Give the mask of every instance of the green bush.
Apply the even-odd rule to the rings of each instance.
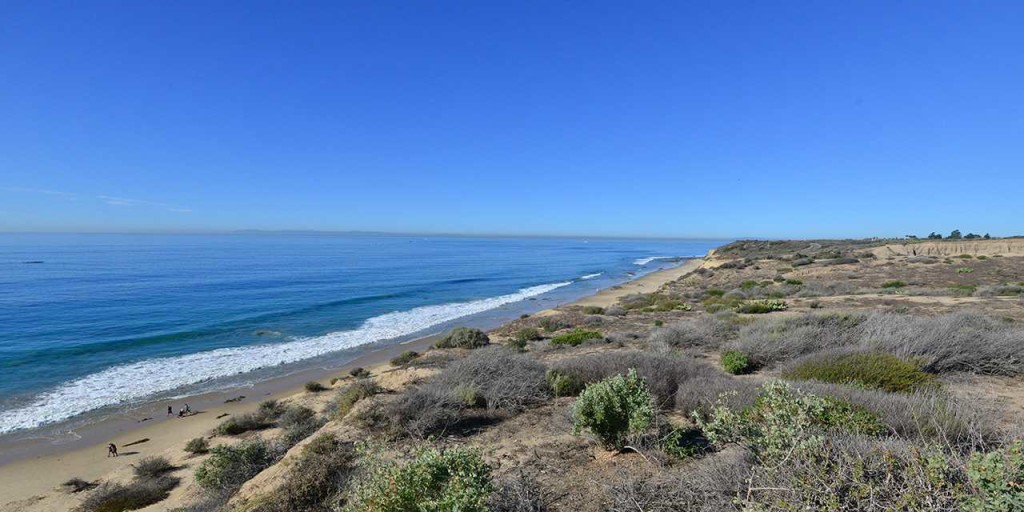
[[[978,493],[968,499],[964,506],[964,510],[972,512],[1007,511],[1024,510],[1024,442],[1017,440],[1012,445],[987,453],[973,453],[967,467],[968,478]]]
[[[204,437],[198,437],[190,440],[186,443],[184,450],[189,453],[195,455],[207,453],[209,450],[209,443]]]
[[[723,368],[729,373],[737,375],[750,373],[753,369],[753,367],[747,355],[742,352],[732,350],[734,351],[727,351],[722,354],[721,361]]]
[[[229,418],[218,425],[215,429],[215,434],[222,435],[235,436],[249,431],[266,429],[272,426],[272,419],[258,411],[257,412],[243,414],[235,417]]]
[[[403,366],[420,357],[420,353],[410,350],[406,350],[391,359],[389,363],[393,366]]]
[[[546,379],[553,395],[557,397],[578,395],[583,389],[585,385],[581,377],[575,373],[571,372],[565,372],[554,369],[549,369],[546,373]]]
[[[261,439],[245,440],[233,446],[218,446],[211,449],[211,455],[201,463],[195,472],[195,479],[198,485],[206,489],[214,491],[228,491],[236,489],[261,471],[275,462],[278,456],[268,443]]]
[[[535,328],[529,327],[520,329],[513,335],[513,340],[524,347],[528,342],[535,341],[542,339],[540,332]]]
[[[479,329],[467,327],[458,327],[453,329],[434,345],[437,348],[456,348],[473,349],[485,346],[489,343],[489,336]]]
[[[627,436],[631,434],[639,434],[648,430],[655,418],[656,410],[651,394],[644,380],[637,375],[636,370],[630,369],[626,376],[617,375],[587,386],[580,395],[573,409],[574,435],[588,429],[608,448],[622,449]]]
[[[879,352],[832,353],[829,352],[806,357],[795,363],[793,367],[782,373],[784,378],[796,380],[812,380],[840,384],[851,384],[893,392],[907,392],[936,385],[934,376],[921,370],[918,365],[890,354]]]
[[[902,281],[898,280],[893,280],[895,281],[890,281],[883,283],[881,287],[885,289],[897,289],[905,287],[906,283]]]
[[[738,306],[735,310],[739,313],[754,314],[762,314],[785,310],[789,307],[785,301],[774,299],[766,299],[762,300],[757,300],[749,301]]]
[[[585,306],[583,309],[583,313],[587,314],[596,315],[601,315],[605,313],[605,309],[603,307],[590,305],[592,306]]]
[[[629,295],[620,299],[620,306],[627,310],[641,310],[649,312],[663,312],[677,310],[691,310],[690,306],[682,301],[679,297],[673,296],[658,292],[653,293]]]
[[[494,490],[491,478],[491,467],[483,461],[479,452],[471,449],[455,448],[441,452],[435,449],[426,449],[419,451],[413,460],[403,464],[386,461],[375,455],[367,455],[363,461],[365,475],[354,487],[352,502],[344,509],[351,512],[445,512],[449,511],[468,512],[488,512],[487,499]]]
[[[305,390],[309,392],[320,392],[329,389],[317,381],[309,381],[304,386]]]
[[[654,326],[657,327],[662,327],[664,324],[665,323],[661,320],[655,320],[654,322]]]
[[[977,291],[977,287],[973,285],[956,285],[950,288],[955,296],[969,296],[973,295]]]
[[[555,345],[568,345],[577,346],[588,340],[602,338],[603,336],[600,332],[596,331],[579,328],[576,328],[568,332],[551,338],[551,343]]]
[[[821,444],[824,434],[834,429],[874,435],[882,432],[885,428],[875,415],[864,409],[833,398],[822,397],[794,389],[788,383],[781,381],[772,381],[765,384],[753,407],[737,412],[726,406],[721,398],[706,419],[695,411],[694,420],[711,443],[718,446],[730,443],[737,443],[749,447],[764,463],[773,464],[784,460],[795,450],[814,449]]]
[[[803,281],[796,279],[785,279],[785,284],[795,286],[800,286],[804,284]]]
[[[383,390],[370,379],[360,379],[339,391],[337,395],[326,406],[325,411],[330,418],[334,420],[339,420],[345,417],[360,400],[379,394]]]
[[[962,274],[973,273],[974,269],[970,267],[961,267],[957,269],[957,273]]]

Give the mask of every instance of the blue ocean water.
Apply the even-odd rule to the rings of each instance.
[[[487,326],[579,297],[673,263],[658,258],[700,256],[724,242],[701,240],[653,240],[482,238],[373,235],[275,234],[185,235],[0,234],[0,434],[66,420],[82,413],[236,384],[320,365],[343,362],[370,347],[399,342],[458,324]]]

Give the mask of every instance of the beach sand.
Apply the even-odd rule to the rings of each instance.
[[[344,377],[337,387],[343,386],[349,369],[362,366],[378,376],[393,371],[387,362],[402,350],[425,350],[437,339],[435,335],[388,347],[368,353],[341,367],[329,370],[316,369],[267,382],[256,386],[191,397],[186,400],[199,414],[182,418],[166,415],[166,403],[154,404],[133,412],[133,416],[153,418],[142,423],[130,418],[103,422],[81,430],[82,439],[62,445],[35,442],[21,445],[3,446],[0,460],[0,512],[71,510],[81,501],[80,497],[62,490],[60,484],[72,478],[80,478],[90,482],[129,482],[132,477],[132,464],[148,456],[165,456],[174,464],[188,469],[175,472],[186,484],[192,477],[193,463],[182,449],[189,439],[205,436],[228,416],[254,411],[260,401],[276,398],[319,410],[333,396],[332,392],[308,393],[301,385],[314,379],[326,385],[331,377]],[[637,293],[648,293],[699,268],[704,260],[695,258],[675,267],[651,273],[634,280],[604,290],[570,304],[608,306],[615,304],[620,297]],[[187,503],[192,498],[175,489],[168,499],[142,510],[169,510]],[[111,442],[117,444],[121,457],[106,458],[106,445]],[[228,403],[224,401],[242,395],[247,396],[243,401]],[[178,399],[173,405],[176,411],[185,400]],[[184,484],[178,489],[193,487]]]

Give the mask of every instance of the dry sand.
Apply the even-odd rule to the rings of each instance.
[[[187,400],[192,404],[201,404],[195,408],[203,413],[184,418],[168,417],[158,411],[167,405],[152,406],[153,419],[142,424],[114,424],[94,430],[89,444],[75,443],[73,448],[49,447],[0,466],[0,512],[31,511],[69,511],[79,503],[82,496],[68,493],[59,488],[62,482],[74,477],[88,481],[126,482],[132,479],[132,464],[147,456],[164,456],[183,469],[173,474],[183,479],[183,485],[171,493],[171,498],[142,510],[160,511],[182,506],[194,497],[187,495],[194,463],[182,449],[189,439],[207,436],[214,427],[225,419],[224,414],[236,415],[255,410],[260,401],[272,398],[297,403],[319,409],[329,397],[330,392],[314,394],[304,391],[299,383],[314,380],[324,382],[331,377],[345,375],[348,369],[358,366],[373,368],[375,376],[390,371],[386,362],[398,352],[405,349],[421,350],[429,346],[435,338],[427,337],[410,343],[393,346],[368,354],[343,367],[329,371],[319,370],[312,378],[291,376],[286,387],[282,386],[232,390]],[[694,259],[672,268],[658,271],[579,300],[573,304],[607,306],[615,304],[620,297],[637,293],[649,293],[699,268],[703,259]],[[106,458],[106,446],[110,441],[118,445],[121,457]],[[247,399],[236,403],[224,403],[225,398],[246,394]],[[125,445],[143,439],[148,441],[130,446]],[[224,442],[220,437],[214,444]]]

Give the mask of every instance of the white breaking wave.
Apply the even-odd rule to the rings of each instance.
[[[568,281],[525,288],[515,293],[468,302],[418,307],[407,311],[389,313],[368,319],[358,329],[331,333],[321,336],[296,339],[287,343],[226,348],[174,357],[151,359],[118,366],[68,382],[40,395],[28,406],[0,412],[0,434],[64,420],[76,415],[103,407],[138,400],[162,392],[220,377],[231,376],[263,368],[295,362],[373,342],[406,336],[443,323],[524,300],[572,284]]]
[[[581,276],[580,279],[583,280],[587,280],[595,278],[600,276],[604,273],[599,272],[597,273],[589,274]]]
[[[661,259],[669,259],[674,257],[672,256],[657,256],[653,257],[650,257],[638,259],[633,262],[636,265],[642,266],[648,264],[653,261]]]

